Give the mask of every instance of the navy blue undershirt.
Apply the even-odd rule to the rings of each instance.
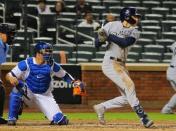
[[[109,35],[107,40],[111,42],[113,42],[123,48],[125,48],[135,43],[136,39],[133,37],[131,37],[121,38],[113,34],[111,34]]]

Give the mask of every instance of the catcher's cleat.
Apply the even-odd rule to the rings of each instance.
[[[141,118],[141,121],[145,128],[147,128],[151,127],[154,123],[151,119],[150,121],[146,116],[145,118]]]
[[[0,124],[7,124],[7,120],[5,120],[5,119],[0,117]]]
[[[53,121],[51,121],[50,125],[68,125],[69,123],[69,119],[66,118],[64,121],[57,123],[56,123]]]
[[[8,120],[8,125],[11,126],[15,126],[16,124],[16,120]]]
[[[105,121],[104,117],[105,107],[103,105],[99,104],[98,105],[94,105],[93,107],[95,112],[96,112],[99,122],[101,125],[105,125],[106,124]]]

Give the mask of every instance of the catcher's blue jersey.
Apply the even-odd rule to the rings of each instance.
[[[29,67],[30,71],[30,72],[26,80],[26,83],[30,90],[35,93],[43,93],[47,91],[50,85],[51,79],[51,74],[50,76],[51,68],[48,64],[40,65],[34,64],[32,58],[28,58],[30,59],[27,59],[27,63]]]
[[[14,69],[12,69],[11,73],[17,77],[17,78],[22,79],[25,81],[29,89],[34,93],[41,94],[46,92],[50,87],[51,81],[52,79],[52,75],[56,75],[56,76],[61,78],[65,76],[66,72],[62,69],[60,65],[54,62],[55,63],[51,66],[47,64],[44,64],[40,65],[36,64],[35,59],[33,58],[27,58],[27,59],[20,62],[18,64]]]

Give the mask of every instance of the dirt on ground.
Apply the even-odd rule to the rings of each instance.
[[[29,121],[19,120],[16,126],[0,125],[0,131],[176,131],[176,122],[155,122],[154,126],[153,126],[150,128],[146,128],[142,126],[139,122],[133,121],[119,120],[121,121],[109,121],[105,124],[107,125],[100,125],[96,122],[98,121],[91,121],[79,120],[70,122],[69,125],[65,126],[50,125],[49,126],[48,121],[39,121],[35,120]]]

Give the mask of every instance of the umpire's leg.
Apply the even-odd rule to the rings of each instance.
[[[3,85],[1,81],[0,79],[0,124],[5,124],[8,122],[2,118],[3,114],[4,107],[5,99],[5,90]]]

